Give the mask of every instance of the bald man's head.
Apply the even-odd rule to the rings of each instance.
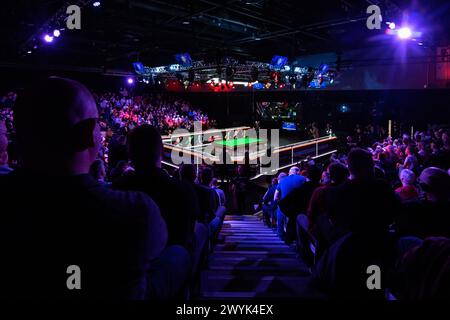
[[[98,113],[94,98],[86,87],[77,81],[55,77],[50,77],[19,93],[15,108],[15,115],[14,119],[20,151],[24,161],[32,165],[38,163],[40,158],[48,156],[64,160],[69,160],[75,156],[85,153],[91,157],[97,154],[100,139],[97,124]]]

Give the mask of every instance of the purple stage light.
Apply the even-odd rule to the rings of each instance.
[[[56,29],[53,31],[53,36],[55,37],[59,37],[61,33],[60,30]]]
[[[131,85],[132,84],[134,83],[134,79],[132,78],[128,78],[127,81],[127,83]]]
[[[53,39],[55,39],[51,36],[47,34],[45,34],[44,39],[45,42],[49,43],[53,42]]]
[[[402,27],[402,28],[398,30],[398,37],[401,39],[407,39],[411,37],[412,36],[412,32],[410,28],[406,27]]]
[[[95,1],[93,4],[94,7],[99,7],[101,4],[101,2],[99,1]]]

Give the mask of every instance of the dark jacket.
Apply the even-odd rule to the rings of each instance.
[[[120,190],[134,190],[144,192],[154,200],[160,209],[161,214],[166,222],[168,230],[168,245],[175,244],[184,246],[188,249],[192,249],[194,238],[194,229],[195,221],[199,212],[197,197],[192,187],[188,184],[177,180],[169,176],[166,172],[156,167],[155,169],[144,172],[138,171],[122,177],[113,183],[113,189]]]
[[[0,219],[0,252],[2,252],[2,262],[0,266],[0,297],[6,298],[61,299],[143,299],[146,293],[149,262],[160,254],[166,243],[167,233],[165,224],[155,203],[146,194],[135,192],[121,192],[108,190],[100,185],[88,174],[74,176],[58,177],[35,175],[17,170],[8,175],[0,177],[1,212]],[[69,290],[66,284],[68,278],[67,267],[75,265],[81,269],[81,290]]]

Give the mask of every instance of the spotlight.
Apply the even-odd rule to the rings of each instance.
[[[60,34],[60,30],[56,29],[53,31],[53,36],[55,37],[59,37],[61,33]]]
[[[27,54],[31,54],[32,52],[33,51],[29,50],[28,49]]]
[[[127,79],[127,83],[131,85],[134,83],[134,79],[130,77],[128,78]]]
[[[398,37],[401,39],[407,39],[411,37],[412,36],[412,32],[410,28],[406,27],[404,27],[398,30]]]
[[[394,30],[396,28],[396,24],[393,22],[389,22],[388,25],[389,29]]]
[[[99,7],[101,4],[101,2],[99,1],[95,1],[93,4],[94,7]]]
[[[54,42],[53,41],[54,38],[51,36],[47,34],[44,36],[44,41],[48,43]]]

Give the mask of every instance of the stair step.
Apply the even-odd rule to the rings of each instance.
[[[218,251],[255,251],[288,252],[292,252],[292,249],[287,246],[284,244],[267,244],[263,245],[251,244],[240,244],[236,243],[238,244],[229,244],[231,245],[223,244],[219,244],[215,246],[215,250]]]
[[[203,300],[227,300],[234,301],[238,299],[242,299],[244,300],[251,299],[253,300],[264,299],[263,301],[270,299],[270,301],[276,301],[281,298],[283,302],[291,300],[312,301],[326,301],[328,297],[323,294],[316,292],[312,292],[312,290],[298,290],[298,292],[285,291],[283,292],[271,291],[259,292],[247,291],[249,292],[241,291],[234,292],[226,291],[207,291],[203,292],[202,297]]]
[[[272,233],[266,232],[221,232],[219,235],[226,237],[234,236],[237,237],[270,237],[277,236],[275,233],[271,232]]]
[[[253,215],[226,215],[225,218],[232,219],[256,219],[259,218]]]
[[[246,215],[242,216],[226,216],[218,237],[218,241],[208,259],[207,269],[201,272],[200,279],[201,299],[222,299],[285,298],[311,298],[311,284],[310,270],[301,260],[297,258],[297,254],[276,235],[276,231],[264,225],[260,217]]]
[[[266,271],[271,270],[299,270],[304,269],[307,267],[294,258],[281,258],[277,259],[271,258],[258,258],[240,257],[236,258],[232,257],[226,258],[220,258],[216,257],[209,260],[208,267],[209,270],[248,270],[252,268],[259,268]]]
[[[282,242],[282,240],[274,234],[275,235],[256,235],[258,236],[250,235],[245,236],[225,235],[221,235],[221,238],[225,239],[228,242],[250,241],[271,241]]]
[[[296,253],[292,251],[280,252],[258,251],[216,251],[209,257],[214,258],[239,257],[245,258],[246,257],[254,259],[259,258],[295,258],[297,257]]]
[[[253,228],[226,228],[226,227],[221,229],[221,232],[224,233],[228,232],[229,233],[266,233],[275,234],[276,232],[277,231],[267,228],[257,228],[259,229]]]
[[[254,225],[249,224],[245,225],[240,224],[238,225],[224,224],[223,223],[222,228],[227,229],[237,229],[237,230],[241,229],[262,230],[270,230],[269,228],[259,223],[258,223]]]
[[[202,274],[202,291],[204,297],[211,297],[211,293],[218,297],[278,297],[293,297],[305,295],[305,291],[311,286],[311,280],[310,276],[292,276],[270,275],[259,276],[257,275],[241,277],[230,275],[211,276],[207,273]]]
[[[276,239],[267,239],[261,238],[258,240],[249,240],[231,241],[228,239],[225,240],[224,245],[234,246],[239,245],[253,245],[257,246],[258,245],[262,246],[271,245],[275,245],[286,246],[286,245],[282,240]]]

